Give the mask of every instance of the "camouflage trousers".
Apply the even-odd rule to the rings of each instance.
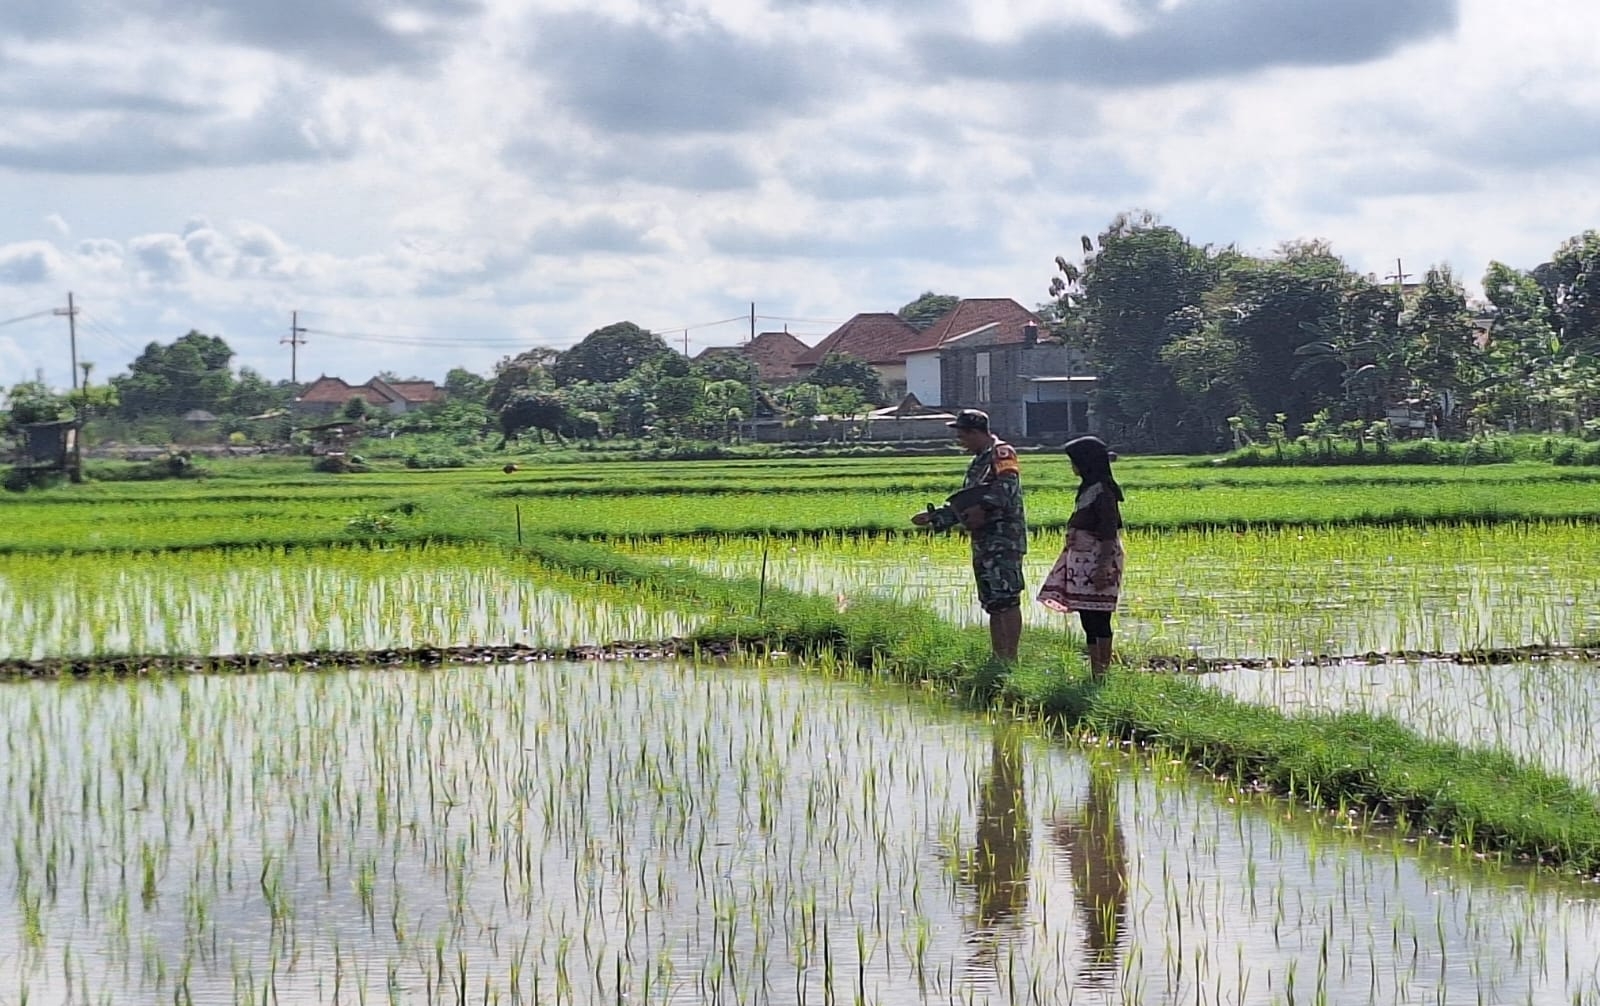
[[[1023,552],[1008,542],[987,543],[974,541],[972,551],[972,564],[977,587],[979,601],[985,612],[995,614],[1018,608],[1024,588],[1023,569]]]

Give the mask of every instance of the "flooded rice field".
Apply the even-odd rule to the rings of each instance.
[[[1063,747],[1014,724],[986,724],[903,692],[776,670],[614,663],[0,685],[0,1003],[275,1003],[1600,1003],[1600,906],[1593,888],[1476,859],[1199,782],[1181,765]]]
[[[1127,534],[1128,567],[1117,621],[1120,638],[1163,653],[1228,658],[1296,658],[1310,655],[1570,644],[1600,640],[1600,533],[1570,526],[1367,528],[1141,533]],[[984,618],[974,596],[967,543],[961,536],[918,534],[893,539],[762,540],[749,538],[638,543],[630,548],[637,555],[682,562],[719,575],[760,576],[765,551],[770,582],[793,589],[844,597],[867,593],[923,605],[952,621],[975,624]],[[1036,534],[1025,567],[1030,592],[1043,582],[1061,547],[1059,535]],[[1062,617],[1031,603],[1024,606],[1025,617],[1035,625],[1064,625]]]
[[[0,660],[111,654],[218,654],[304,652],[310,650],[368,651],[394,647],[522,644],[537,647],[560,647],[628,640],[660,640],[684,634],[698,621],[636,592],[609,591],[593,582],[510,561],[501,549],[465,546],[383,550],[367,548],[299,550],[262,549],[213,552],[106,554],[78,557],[0,556]]]
[[[1557,660],[1498,665],[1426,660],[1414,662],[1356,663],[1264,669],[1237,669],[1201,676],[1198,680],[1244,701],[1293,713],[1358,711],[1388,716],[1430,738],[1449,741],[1471,748],[1491,748],[1509,753],[1600,792],[1600,670],[1595,664]]]

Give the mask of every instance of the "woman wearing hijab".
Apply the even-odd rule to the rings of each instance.
[[[1101,681],[1111,660],[1112,640],[1111,617],[1117,606],[1124,564],[1124,553],[1120,539],[1122,491],[1112,475],[1111,463],[1116,457],[1099,438],[1084,435],[1069,442],[1064,448],[1080,481],[1064,548],[1037,597],[1048,608],[1065,613],[1078,612],[1086,635],[1092,678]]]

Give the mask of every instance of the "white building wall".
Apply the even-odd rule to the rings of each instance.
[[[942,406],[941,397],[942,372],[939,352],[935,351],[907,354],[905,369],[907,391],[915,396],[922,404],[930,406]]]

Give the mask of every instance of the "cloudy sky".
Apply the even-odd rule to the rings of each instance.
[[[80,306],[80,353],[102,377],[123,369],[142,345],[197,329],[225,336],[246,366],[287,378],[290,311],[308,328],[299,375],[336,374],[358,382],[380,369],[439,379],[452,364],[488,372],[497,358],[533,344],[567,346],[600,325],[627,318],[681,341],[683,327],[745,315],[754,301],[762,329],[788,327],[811,342],[856,311],[893,310],[923,290],[1043,301],[1054,262],[1123,209],[1147,208],[1198,241],[1267,252],[1285,239],[1326,237],[1355,269],[1385,273],[1446,261],[1473,285],[1491,258],[1530,268],[1600,217],[1600,6],[1592,0],[116,0],[3,0],[0,12],[0,312],[0,332],[0,385],[33,376],[68,383],[67,320],[47,313],[73,292]],[[749,322],[692,328],[690,349],[738,341]]]

